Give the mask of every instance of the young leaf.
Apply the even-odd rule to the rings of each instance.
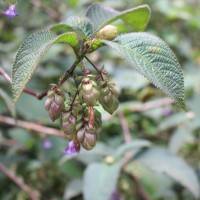
[[[152,35],[148,33],[144,33],[140,32],[141,33],[130,33],[119,36],[113,41],[109,41],[103,40],[104,43],[108,45],[119,53],[123,57],[139,72],[159,88],[165,93],[177,101],[180,106],[186,111],[187,109],[184,100],[184,82],[182,73],[180,65],[177,60],[175,55],[166,43],[162,40],[156,36]]]
[[[51,31],[63,31],[67,32],[68,31],[75,31],[81,37],[85,39],[89,39],[92,36],[93,32],[93,27],[89,20],[85,17],[83,17],[73,16],[68,18],[63,22],[62,22],[59,24],[55,25],[50,28]]]
[[[13,66],[12,73],[12,83],[13,99],[13,103],[15,104],[19,97],[32,75],[37,66],[45,53],[54,43],[62,42],[67,43],[72,47],[74,48],[74,49],[78,47],[78,39],[75,33],[71,32],[65,33],[58,36],[56,34],[49,31],[41,31],[30,36],[23,42],[18,50]]]
[[[150,14],[150,9],[148,5],[143,5],[121,12],[115,10],[111,8],[99,3],[96,3],[89,7],[89,8],[86,13],[86,17],[88,17],[91,21],[94,27],[95,32],[96,32],[102,28],[102,27],[119,19],[123,20],[124,22],[128,24],[132,27],[137,31],[143,31],[147,24],[150,18],[151,12]]]
[[[200,196],[200,191],[199,189],[200,187],[197,175],[196,175],[194,170],[182,159],[179,157],[172,154],[166,150],[161,148],[153,148],[149,150],[148,150],[141,154],[140,154],[136,160],[137,161],[147,166],[153,170],[158,172],[165,173],[170,177],[184,186],[191,191],[194,196],[198,199]]]
[[[90,165],[89,165],[85,171],[83,181],[83,191],[84,199],[87,200],[106,200],[110,199],[110,198],[116,187],[116,186],[120,171],[121,163],[117,163],[112,165],[109,165],[101,163],[94,163]]]

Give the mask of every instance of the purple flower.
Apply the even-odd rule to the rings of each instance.
[[[13,17],[18,16],[18,13],[16,11],[16,5],[15,4],[11,4],[7,10],[2,12],[2,14],[6,15],[8,18],[8,19],[12,19]]]
[[[50,140],[46,139],[45,141],[44,139],[43,145],[44,149],[50,149],[52,146],[52,142]]]
[[[120,197],[118,191],[115,190],[112,194],[111,199],[109,200],[120,200]]]
[[[70,155],[74,154],[80,151],[80,145],[75,145],[74,141],[70,141],[69,144],[69,145],[65,150],[65,154]]]
[[[162,112],[162,116],[167,117],[171,115],[172,113],[172,112],[171,108],[167,107],[163,109]]]

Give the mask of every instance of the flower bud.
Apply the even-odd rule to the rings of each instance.
[[[114,84],[110,82],[104,82],[103,84],[103,80],[101,84],[100,95],[101,93],[99,101],[102,106],[103,106],[104,110],[106,110],[108,113],[113,114],[113,113],[118,107],[119,103],[118,98],[119,94],[115,88],[114,89]]]
[[[92,106],[93,107],[95,105],[99,98],[99,94],[100,95],[98,90],[97,87],[96,83],[89,78],[90,77],[85,77],[82,81],[81,85],[79,87],[79,95],[80,99],[82,99],[88,106]]]
[[[47,110],[50,117],[53,122],[60,117],[61,114],[64,108],[64,102],[65,98],[64,94],[61,90],[54,86],[48,93],[48,97],[45,102],[45,109]]]
[[[80,144],[76,136],[75,136],[72,142],[71,140],[69,143],[69,145],[65,150],[65,154],[71,155],[79,152],[80,150]]]
[[[110,25],[108,25],[104,27],[100,30],[99,31],[96,36],[96,38],[101,39],[109,40],[113,40],[117,35],[118,34],[118,30],[116,26]]]
[[[81,143],[81,146],[87,150],[90,150],[95,147],[97,138],[97,135],[96,134],[92,134],[88,132],[85,132],[83,139]]]
[[[68,140],[72,140],[76,131],[75,132],[76,119],[72,113],[70,112],[65,112],[67,113],[63,113],[61,120],[61,127],[63,130]]]

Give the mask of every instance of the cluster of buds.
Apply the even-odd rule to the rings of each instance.
[[[81,147],[87,150],[90,150],[95,147],[98,136],[101,130],[102,121],[101,120],[101,114],[95,107],[99,102],[106,111],[111,114],[116,110],[119,104],[118,99],[119,94],[114,87],[114,84],[107,78],[107,73],[102,69],[101,77],[101,81],[99,75],[92,79],[93,75],[89,74],[85,74],[81,81],[79,86],[74,97],[72,99],[69,95],[69,101],[66,101],[65,95],[63,91],[56,85],[52,86],[48,93],[48,97],[45,103],[45,107],[52,121],[54,121],[60,117],[60,122],[61,128],[65,134],[66,138],[70,141],[69,146],[66,150],[66,154],[72,154],[76,152],[79,152]]]
[[[98,135],[100,132],[102,123],[101,120],[101,115],[97,110],[90,106],[89,107],[83,106],[79,106],[79,110],[78,108],[74,106],[73,109],[68,110],[70,111],[63,112],[61,119],[61,127],[63,130],[68,140],[72,141],[71,142],[70,144],[76,144],[75,148],[77,153],[80,149],[80,146],[87,150],[91,150],[96,144],[97,139]],[[76,100],[76,104],[77,102],[79,100]],[[76,113],[76,116],[73,114]],[[69,154],[69,150],[68,148],[68,152]]]
[[[88,150],[91,150],[96,145],[96,141],[99,133],[100,133],[102,121],[101,123],[101,115],[97,110],[92,107],[87,107],[84,112],[78,115],[77,124],[76,128],[78,141],[79,141],[82,147]]]
[[[55,84],[49,91],[47,95],[48,97],[45,102],[45,108],[48,112],[49,116],[53,122],[60,117],[64,109],[64,106],[65,96],[62,90],[60,90]]]

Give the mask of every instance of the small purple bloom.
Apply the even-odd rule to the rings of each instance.
[[[45,141],[44,139],[43,145],[44,149],[50,149],[52,146],[52,142],[50,140],[46,139]]]
[[[18,16],[18,13],[16,11],[16,5],[15,4],[11,4],[7,10],[2,12],[2,14],[6,15],[8,18],[8,19],[12,19],[13,17]]]
[[[74,141],[70,141],[69,144],[69,145],[65,150],[65,154],[70,155],[74,154],[80,151],[80,146],[78,149],[74,143]]]
[[[115,190],[112,194],[111,199],[109,200],[120,200],[120,197],[118,191]]]
[[[172,113],[172,112],[171,108],[167,107],[168,108],[164,108],[162,111],[162,116],[167,117],[171,115]]]

